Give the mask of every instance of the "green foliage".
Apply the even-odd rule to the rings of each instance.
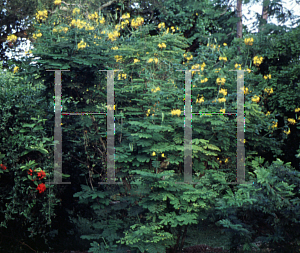
[[[228,229],[231,235],[230,248],[235,250],[241,242],[246,250],[251,250],[251,242],[260,238],[275,245],[276,241],[295,240],[298,235],[298,173],[279,161],[270,166],[256,155],[267,150],[271,153],[268,162],[283,155],[284,141],[291,137],[280,131],[287,127],[288,121],[274,131],[272,127],[278,114],[288,116],[298,102],[298,92],[289,97],[288,88],[295,88],[298,78],[297,66],[292,69],[294,83],[286,84],[285,75],[289,74],[288,63],[299,56],[296,47],[292,49],[293,58],[288,60],[288,51],[276,70],[274,61],[283,45],[278,36],[248,35],[254,38],[254,45],[250,47],[241,39],[226,38],[223,32],[229,29],[235,21],[231,12],[223,16],[220,8],[214,8],[210,2],[190,5],[182,1],[164,1],[165,8],[159,16],[159,22],[165,22],[165,28],[151,23],[133,28],[130,23],[120,30],[120,36],[112,39],[114,28],[120,22],[107,13],[98,12],[99,18],[105,17],[106,24],[88,20],[85,6],[79,14],[72,14],[73,6],[62,16],[59,10],[42,23],[36,23],[35,27],[43,35],[36,40],[34,53],[38,67],[29,65],[29,61],[20,65],[26,70],[19,75],[27,76],[29,81],[35,84],[44,80],[47,89],[39,96],[44,104],[41,110],[33,109],[40,116],[48,113],[44,134],[54,136],[50,130],[54,123],[53,102],[54,74],[46,69],[70,69],[69,73],[62,71],[62,106],[64,112],[106,112],[106,98],[107,74],[98,70],[123,70],[116,73],[117,79],[114,83],[115,96],[115,150],[116,178],[122,180],[123,185],[100,185],[96,183],[106,181],[106,115],[63,116],[63,149],[64,172],[68,174],[77,191],[74,195],[82,209],[89,211],[92,222],[85,230],[78,224],[78,230],[83,233],[80,238],[91,242],[89,252],[123,252],[128,248],[149,252],[180,251],[184,245],[188,229],[210,219]],[[227,183],[236,181],[236,117],[237,81],[236,64],[240,64],[243,70],[250,69],[252,73],[244,72],[244,83],[248,91],[245,95],[246,180],[255,184],[231,186]],[[184,163],[184,72],[179,70],[196,68],[200,70],[192,74],[192,98],[193,112],[224,112],[233,114],[193,115],[192,133],[193,181],[196,185],[174,183],[183,181],[182,170]],[[34,133],[44,130],[40,125],[25,121],[17,127],[17,139],[11,138],[11,148],[20,140],[26,144],[10,157],[35,150],[42,154],[47,151],[44,147],[48,140]],[[166,156],[170,164],[162,173],[155,173]],[[79,19],[88,21],[83,27],[77,27],[70,21]],[[227,27],[219,24],[224,17],[232,17]],[[294,30],[289,41],[295,44],[298,30]],[[254,56],[264,57],[261,65],[255,65]],[[262,223],[269,228],[268,234],[259,230]],[[199,48],[191,50],[195,39],[199,39]],[[215,9],[223,17],[212,19]],[[271,87],[275,94],[266,94],[265,89]],[[7,131],[8,119],[4,119],[3,128]],[[221,32],[208,37],[208,33],[216,31]],[[27,163],[23,169],[28,170],[32,163]],[[254,96],[260,96],[260,101],[253,101]],[[277,93],[281,89],[286,89],[286,93]],[[7,117],[11,117],[10,112],[4,110]],[[272,79],[263,78],[271,73]],[[266,42],[268,38],[272,39],[269,46]],[[298,136],[294,128],[292,135]],[[223,77],[224,83],[217,83]],[[9,153],[15,151],[6,147]],[[30,137],[26,142],[25,133]],[[288,32],[283,37],[288,40]],[[235,54],[240,47],[240,55]],[[154,29],[156,34],[149,36]],[[219,58],[227,56],[226,61]],[[75,224],[77,218],[71,217]],[[38,78],[28,75],[37,74]],[[66,32],[59,29],[68,28]],[[284,175],[277,172],[284,171]]]
[[[53,186],[48,186],[46,191],[39,193],[36,188],[47,180],[52,173],[50,170],[53,165],[48,158],[53,157],[53,149],[51,149],[53,138],[46,137],[44,129],[45,119],[40,119],[40,115],[44,115],[43,110],[43,101],[30,85],[24,83],[22,79],[15,76],[8,72],[3,72],[1,68],[1,75],[0,88],[2,92],[0,96],[1,117],[0,130],[1,128],[0,136],[2,143],[0,149],[1,156],[0,163],[6,166],[5,170],[1,169],[0,173],[1,177],[0,181],[1,209],[1,226],[3,233],[13,228],[16,232],[13,238],[17,240],[28,238],[33,242],[37,241],[42,239],[46,244],[48,241],[48,234],[47,229],[54,215],[54,207],[60,201],[55,198],[55,191]],[[42,179],[37,174],[43,170],[47,178]],[[6,249],[2,247],[2,250],[12,251],[14,248]],[[32,116],[38,114],[37,118]],[[12,246],[16,241],[12,241]],[[31,176],[30,174],[30,168],[32,171]]]

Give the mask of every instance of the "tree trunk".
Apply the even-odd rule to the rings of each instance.
[[[260,26],[258,32],[263,31],[264,29],[263,25],[264,26],[267,22],[268,15],[269,1],[270,0],[263,0],[262,15],[262,21],[261,19]]]
[[[237,11],[237,16],[239,19],[237,23],[237,38],[242,38],[242,0],[237,0],[237,8],[236,13]],[[240,52],[240,47],[238,47],[238,51]]]

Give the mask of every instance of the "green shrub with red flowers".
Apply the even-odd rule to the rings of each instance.
[[[39,97],[39,92],[33,90],[26,80],[10,73],[1,71],[1,72],[0,85],[0,114],[1,118],[0,127],[0,138],[1,140],[0,151],[0,229],[2,238],[5,238],[5,243],[1,243],[0,248],[0,252],[24,252],[28,250],[47,250],[50,248],[45,249],[49,236],[48,232],[54,213],[54,207],[59,202],[54,191],[54,185],[47,185],[45,181],[50,179],[53,172],[53,138],[47,138],[44,125],[45,120],[40,118],[40,115],[45,115],[44,110],[47,106]]]

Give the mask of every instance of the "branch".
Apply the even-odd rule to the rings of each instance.
[[[111,5],[118,0],[112,0],[108,2],[107,3],[102,5],[99,9],[99,11],[100,11],[106,7],[107,7]]]

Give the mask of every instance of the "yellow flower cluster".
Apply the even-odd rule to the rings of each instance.
[[[201,80],[201,83],[204,83],[208,81],[208,78],[204,78],[206,79]]]
[[[247,68],[248,73],[252,72],[251,71],[251,69]]]
[[[143,25],[144,21],[144,18],[140,17],[138,17],[135,19],[137,20],[133,19],[132,18],[131,25],[133,28],[137,28],[139,26]]]
[[[14,74],[18,71],[19,67],[17,66],[15,66],[13,72]]]
[[[118,49],[117,45],[116,47],[113,47],[110,49],[114,50],[118,50]]]
[[[227,61],[227,57],[221,57],[220,55],[219,60],[224,60],[226,62]]]
[[[223,43],[223,46],[227,46],[227,44],[225,43]]]
[[[118,74],[118,80],[121,80],[121,77],[124,78],[123,80],[127,78],[127,75],[125,74]]]
[[[264,79],[269,79],[267,78],[271,79],[271,74],[270,74],[266,76],[264,76]]]
[[[249,92],[248,93],[248,89],[247,86],[244,90],[244,94],[248,94]],[[251,90],[251,92],[252,92],[252,91]]]
[[[224,102],[226,102],[226,98],[218,98],[219,103]]]
[[[120,33],[118,31],[114,31],[111,33],[112,32],[108,33],[108,36],[111,41],[115,41],[118,36],[120,36]]]
[[[259,97],[255,95],[252,99],[253,102],[257,102],[257,104],[260,100],[260,97]]]
[[[158,23],[158,28],[161,29],[165,27],[165,23],[163,22],[159,24]]]
[[[17,36],[12,34],[13,35],[8,35],[7,37],[7,41],[14,42],[17,40]]]
[[[180,116],[181,112],[179,109],[175,109],[177,110],[173,110],[172,109],[171,114],[174,115]]]
[[[227,94],[227,89],[225,89],[221,88],[219,92],[220,93],[224,95],[225,97]]]
[[[269,89],[271,88],[265,88],[264,91],[269,94],[269,95],[273,93],[273,88]]]
[[[258,66],[262,63],[263,59],[263,57],[261,57],[255,56],[253,59],[255,65]]]
[[[225,113],[225,109],[220,109],[221,114],[222,113]]]
[[[171,28],[172,32],[175,32],[176,31],[173,25]],[[178,26],[177,29],[178,31]]]
[[[300,112],[300,108],[296,108],[295,111],[296,112]]]
[[[290,128],[288,131],[284,131],[284,133],[288,135],[289,133],[290,135]]]
[[[200,103],[200,104],[204,102],[204,98],[202,94],[202,96],[199,100],[199,98],[197,98],[196,103]]]
[[[64,31],[66,33],[68,31],[68,27],[61,27],[57,28],[53,28],[52,32],[53,30],[53,33],[57,32],[61,32]]]
[[[252,38],[245,38],[245,40],[244,41],[246,45],[253,45],[254,39]]]
[[[76,13],[79,14],[80,13],[80,9],[76,8],[74,8],[72,13],[74,14],[72,15],[76,15]]]
[[[44,11],[38,11],[36,14],[36,18],[39,22],[39,20],[45,21],[48,16],[48,14],[47,10],[42,10]]]
[[[86,42],[84,42],[83,39],[79,44],[78,42],[77,48],[79,49],[87,47],[86,46]]]
[[[61,4],[61,0],[55,0],[54,3],[56,5],[60,5]]]
[[[276,122],[274,121],[271,122],[275,124],[271,126],[273,127],[271,128],[277,128],[278,126],[278,122],[274,123]]]
[[[292,123],[290,124],[295,124],[296,122],[296,120],[291,118],[288,118],[288,122]]]
[[[187,55],[187,54],[182,55],[184,56],[184,59],[185,57],[188,61],[192,59],[193,57],[191,54],[188,58]]]
[[[134,59],[134,63],[140,62],[140,60],[136,59]]]
[[[151,89],[152,92],[156,92],[160,90],[160,88],[158,87],[154,88],[156,89]]]
[[[157,65],[158,61],[158,58],[150,58],[148,61],[148,63],[150,63],[154,61]]]
[[[37,38],[42,37],[42,33],[38,32],[40,33],[34,34],[33,33],[33,37],[36,41]],[[40,31],[39,29],[38,31]]]
[[[90,14],[88,15],[88,19],[93,20],[97,20],[99,16],[98,16],[97,12],[94,12],[94,14]]]
[[[151,156],[155,156],[156,154],[154,151],[151,155]]]
[[[122,19],[126,19],[130,18],[130,13],[125,13],[127,14],[123,14],[121,18]]]
[[[215,73],[219,73],[219,72],[221,69],[222,68],[218,68],[214,70]]]
[[[221,85],[224,85],[226,81],[226,79],[224,78],[217,78],[216,83],[217,81],[218,86],[221,82]]]
[[[116,63],[117,62],[121,61],[120,62],[122,61],[122,56],[117,55],[113,57],[116,59]]]
[[[101,31],[101,34],[105,34],[106,32],[105,31]]]
[[[161,43],[161,45],[159,42],[158,47],[161,48],[166,48],[166,44],[165,43]]]
[[[76,27],[80,29],[84,28],[87,24],[85,21],[81,21],[80,19],[75,20],[73,19],[70,24],[70,26]]]
[[[100,21],[100,24],[104,24],[105,22],[105,18],[103,16]]]
[[[236,62],[235,67],[235,69],[241,70],[241,64],[237,64]]]

